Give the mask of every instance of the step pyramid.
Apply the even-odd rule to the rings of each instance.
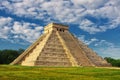
[[[69,29],[69,27],[65,25],[55,23],[51,23],[44,27],[44,32],[36,42],[34,43],[27,49],[17,58],[11,63],[11,65],[18,64],[28,66],[68,66],[66,67],[73,66],[110,66],[110,64],[105,60],[101,57],[99,56],[91,49],[71,34],[68,29]]]

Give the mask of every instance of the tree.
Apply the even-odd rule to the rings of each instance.
[[[18,51],[14,50],[4,50],[0,51],[0,64],[8,64],[12,62],[15,58],[19,56],[19,55]]]
[[[105,57],[106,61],[112,64],[112,66],[120,67],[120,59],[114,59],[110,57]]]
[[[0,63],[2,63],[2,58],[1,53],[2,51],[0,49]]]

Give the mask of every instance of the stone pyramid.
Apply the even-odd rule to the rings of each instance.
[[[43,35],[39,36],[41,37],[27,49],[17,58],[10,64],[14,65],[12,64],[17,64],[29,66],[65,66],[63,67],[68,66],[110,66],[110,64],[106,62],[103,58],[97,55],[94,51],[89,48],[75,37],[68,31],[68,26],[60,24],[55,23],[51,23],[44,27],[44,31]]]

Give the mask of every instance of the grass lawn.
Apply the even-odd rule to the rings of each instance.
[[[0,80],[120,80],[120,69],[110,69],[102,68],[86,67],[34,67],[18,66],[4,65],[0,65]]]

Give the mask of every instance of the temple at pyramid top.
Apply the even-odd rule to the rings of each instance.
[[[44,33],[29,47],[18,57],[10,64],[12,65],[17,64],[21,65],[30,66],[63,66],[63,67],[68,66],[68,67],[73,66],[111,66],[108,62],[101,57],[96,54],[98,53],[95,52],[87,46],[86,45],[71,34],[68,29],[69,27],[65,25],[55,23],[51,23],[44,27]]]
[[[68,30],[69,27],[66,25],[59,24],[55,23],[52,23],[48,24],[48,25],[44,27],[44,33],[49,33],[51,31],[63,31],[63,32],[67,30]]]

